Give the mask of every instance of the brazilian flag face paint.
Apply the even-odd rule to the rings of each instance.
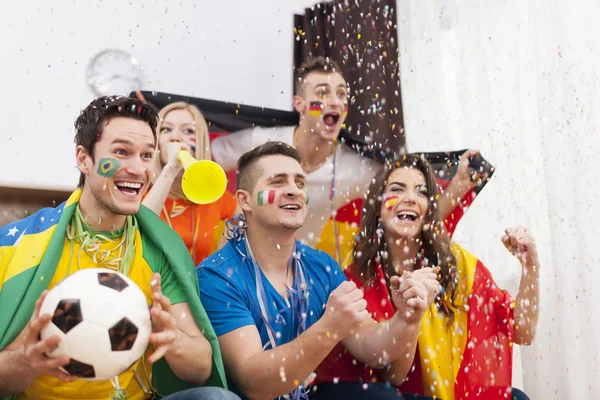
[[[113,177],[116,173],[120,166],[120,162],[117,160],[109,158],[103,158],[99,160],[99,161],[97,170],[98,174],[104,177],[109,178]]]

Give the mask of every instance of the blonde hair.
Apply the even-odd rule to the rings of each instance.
[[[199,109],[194,105],[183,102],[175,102],[163,107],[158,114],[157,136],[159,137],[164,119],[168,113],[174,110],[181,110],[181,109],[189,111],[193,118],[196,135],[196,144],[194,157],[198,160],[211,160],[212,158],[210,148],[210,143],[208,126],[205,119]],[[155,179],[159,176],[163,167],[160,156],[155,157]],[[159,140],[157,140],[157,150],[161,150],[159,148]]]

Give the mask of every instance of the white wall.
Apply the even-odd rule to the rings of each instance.
[[[80,111],[95,97],[85,82],[85,72],[89,59],[104,48],[118,48],[130,52],[141,62],[145,79],[142,90],[153,90],[282,109],[291,109],[291,70],[293,54],[293,14],[312,4],[309,0],[278,1],[274,0],[229,0],[186,2],[165,1],[73,0],[30,0],[11,3],[3,9],[3,22],[0,26],[0,118],[3,123],[0,139],[0,186],[34,187],[60,189],[73,189],[79,175],[74,166],[73,123]]]

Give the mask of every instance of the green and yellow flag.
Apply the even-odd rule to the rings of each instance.
[[[66,229],[77,206],[82,190],[76,190],[66,202],[55,208],[45,208],[24,219],[0,228],[0,350],[10,344],[25,327],[33,312],[36,301],[52,279],[61,256],[66,236]],[[151,211],[142,206],[136,217],[144,242],[144,247],[151,251],[164,253],[185,294],[187,302],[196,322],[212,346],[213,354],[212,373],[205,385],[226,388],[226,380],[219,346],[217,338],[199,298],[199,286],[194,264],[181,238]],[[179,379],[169,367],[167,361],[163,359],[153,365],[152,381],[153,385],[161,397],[194,386]]]

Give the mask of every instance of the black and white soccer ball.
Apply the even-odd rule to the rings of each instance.
[[[131,367],[145,352],[152,329],[148,302],[142,290],[130,279],[122,274],[108,269],[94,268],[81,270],[64,279],[48,293],[41,307],[40,315],[48,313],[54,316],[41,332],[41,340],[53,335],[59,335],[61,342],[47,353],[48,357],[68,356],[71,362],[62,368],[70,374],[86,380],[104,380],[113,378]]]

